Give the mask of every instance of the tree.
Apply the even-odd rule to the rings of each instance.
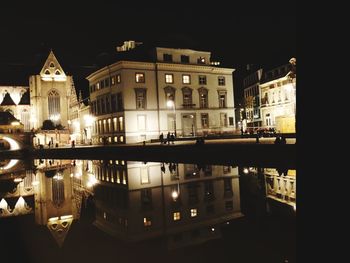
[[[43,123],[42,129],[45,130],[53,130],[55,129],[55,125],[54,125],[53,121],[49,120],[44,120]]]

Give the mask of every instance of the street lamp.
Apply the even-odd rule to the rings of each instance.
[[[172,100],[168,100],[167,103],[167,107],[171,108],[173,109],[174,119],[174,133],[175,137],[177,137],[176,128],[176,115],[175,102]]]
[[[289,62],[291,65],[291,69],[289,73],[288,72],[288,77],[290,78],[292,86],[292,90],[293,96],[292,94],[293,104],[295,123],[295,135],[297,131],[296,116],[296,58],[291,58],[289,61]]]

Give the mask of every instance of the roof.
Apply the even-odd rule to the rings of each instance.
[[[17,121],[18,121],[11,113],[6,111],[2,112],[0,110],[0,125],[10,125],[12,122]]]
[[[3,100],[0,105],[3,106],[7,106],[16,105],[15,103],[8,92],[7,92],[4,97]]]

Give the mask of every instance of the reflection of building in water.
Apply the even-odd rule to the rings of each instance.
[[[267,197],[287,204],[292,206],[296,209],[296,170],[287,169],[284,171],[280,171],[280,169],[269,168],[265,168],[264,171],[266,183],[266,191]],[[281,172],[284,172],[282,177],[280,176]]]
[[[7,217],[23,215],[29,214],[33,213],[34,209],[34,202],[33,193],[34,195],[33,182],[34,180],[30,165],[29,163],[22,160],[0,160],[0,217]]]
[[[227,166],[200,166],[192,164],[169,164],[133,162],[111,160],[109,161],[94,161],[93,170],[99,182],[94,189],[96,208],[96,218],[95,225],[102,230],[124,241],[136,241],[166,235],[169,247],[203,242],[209,239],[220,237],[220,224],[241,216],[238,169]]]
[[[43,225],[47,225],[48,228],[59,246],[62,246],[73,220],[80,218],[81,203],[86,193],[82,187],[83,165],[83,161],[57,160],[35,160],[37,167],[37,174],[39,182],[38,186],[35,192],[35,220],[37,224]]]

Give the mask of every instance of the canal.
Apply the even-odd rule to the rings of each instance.
[[[199,162],[172,162],[168,159],[152,161],[139,161],[116,158],[106,155],[88,159],[4,159],[0,161],[0,229],[2,237],[0,243],[2,255],[6,255],[7,262],[182,262],[296,262],[296,170],[293,165],[265,166],[243,163],[233,160],[225,164],[211,163],[209,159]]]

